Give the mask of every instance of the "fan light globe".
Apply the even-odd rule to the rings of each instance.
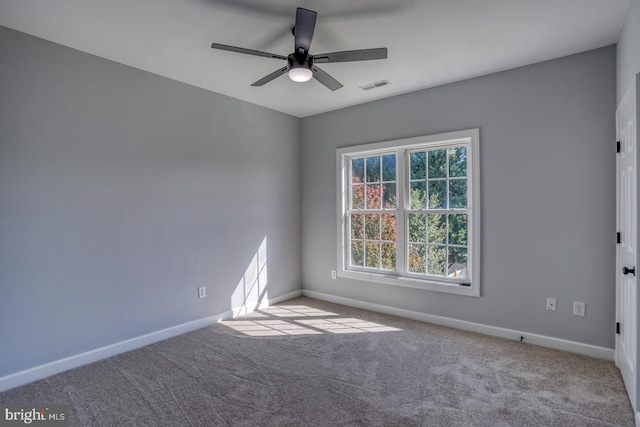
[[[288,71],[289,78],[295,82],[307,82],[312,78],[313,74],[312,70],[308,68],[298,67],[292,68]]]

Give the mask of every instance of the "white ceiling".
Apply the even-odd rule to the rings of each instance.
[[[307,116],[601,47],[616,43],[631,0],[241,0],[0,0],[0,25],[14,29],[111,60],[299,117]],[[388,60],[327,64],[320,66],[345,86],[334,93],[314,80],[307,83],[295,83],[283,76],[262,87],[250,87],[251,83],[285,65],[284,61],[210,49],[210,43],[215,42],[286,55],[293,51],[293,38],[290,32],[298,6],[318,11],[318,19],[311,49],[312,54],[344,50],[388,47]],[[385,79],[392,85],[365,92],[358,87]]]

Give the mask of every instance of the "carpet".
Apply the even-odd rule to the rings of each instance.
[[[71,406],[70,421],[73,426],[457,426],[634,426],[634,416],[619,373],[613,362],[343,306],[303,297],[173,338],[0,393],[0,404],[62,404]]]

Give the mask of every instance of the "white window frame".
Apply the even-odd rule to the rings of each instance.
[[[449,293],[480,297],[480,201],[479,128],[453,132],[379,142],[348,147],[341,147],[336,150],[337,167],[337,273],[338,277]],[[406,249],[397,250],[396,271],[374,271],[349,266],[347,216],[350,183],[349,164],[351,158],[356,157],[396,153],[396,189],[398,197],[397,209],[389,211],[396,214],[396,243],[398,248],[406,248],[408,239],[406,227],[408,211],[409,189],[408,152],[423,149],[430,150],[455,144],[467,146],[467,180],[468,206],[465,212],[469,215],[468,226],[468,235],[467,276],[465,280],[431,276],[423,277],[406,271]]]

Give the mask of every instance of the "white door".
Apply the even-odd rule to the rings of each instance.
[[[638,410],[636,403],[637,345],[636,335],[637,307],[637,294],[636,261],[637,242],[636,225],[637,221],[636,208],[637,199],[636,186],[636,118],[635,84],[624,98],[616,112],[618,141],[620,141],[620,151],[617,164],[617,220],[620,237],[617,254],[616,298],[617,308],[617,322],[619,322],[619,333],[616,337],[616,362],[622,374],[634,411]]]

